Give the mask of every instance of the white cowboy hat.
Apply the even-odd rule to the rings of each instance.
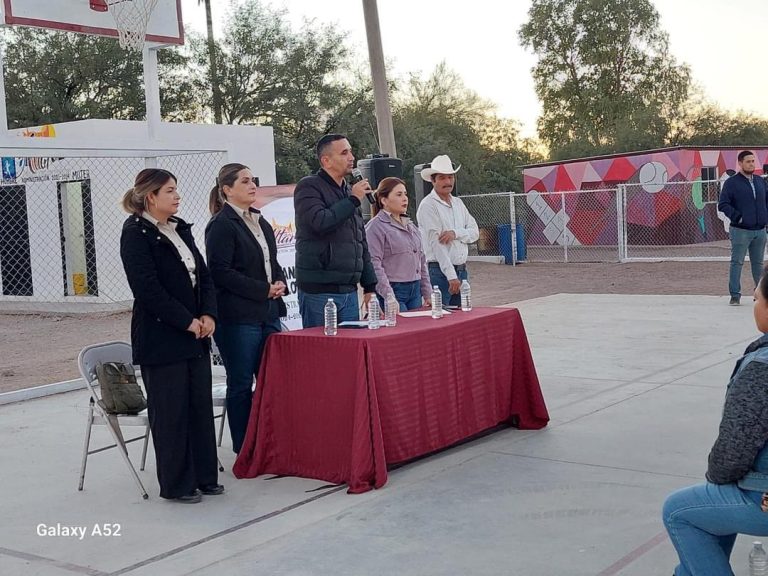
[[[423,180],[427,181],[431,181],[431,176],[435,174],[454,174],[459,171],[461,165],[454,168],[449,156],[445,155],[439,155],[434,158],[428,167],[423,169],[420,173]]]

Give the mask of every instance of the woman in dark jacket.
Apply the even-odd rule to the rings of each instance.
[[[131,332],[134,363],[139,364],[147,393],[150,425],[155,449],[161,497],[185,503],[198,503],[204,495],[222,494],[225,488],[217,483],[217,460],[211,389],[210,336],[215,328],[216,307],[214,289],[204,261],[194,243],[189,224],[175,217],[180,201],[175,175],[161,169],[144,169],[136,177],[134,185],[123,197],[123,208],[132,215],[124,222],[121,238],[121,258],[134,299]]]
[[[705,483],[681,489],[670,495],[664,504],[663,521],[681,562],[675,570],[675,576],[733,575],[729,560],[738,533],[768,537],[768,334],[768,275],[765,271],[755,291],[754,316],[756,328],[765,335],[750,344],[736,364],[727,387],[718,436],[710,452]]]
[[[250,413],[254,378],[258,373],[265,342],[269,335],[281,330],[280,317],[286,316],[286,307],[281,297],[286,293],[285,276],[277,260],[277,249],[274,233],[270,225],[251,204],[256,200],[257,185],[249,168],[241,164],[226,164],[220,170],[210,197],[210,210],[213,216],[206,228],[206,251],[218,303],[219,323],[215,336],[227,374],[227,412],[234,453],[239,453],[244,439]]]

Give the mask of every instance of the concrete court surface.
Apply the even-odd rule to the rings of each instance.
[[[708,451],[715,436],[728,375],[746,344],[757,336],[750,305],[729,308],[726,296],[557,295],[516,303],[521,310],[552,419],[550,426],[540,432],[505,429],[392,471],[386,487],[358,496],[318,481],[294,478],[235,480],[230,471],[233,460],[227,439],[218,453],[227,469],[221,479],[228,492],[197,505],[179,505],[159,499],[152,453],[142,477],[151,498],[144,502],[114,450],[90,457],[84,492],[76,491],[88,394],[78,391],[0,407],[0,519],[0,575],[61,576],[74,574],[150,576],[201,575],[388,575],[643,576],[670,575],[677,559],[660,521],[660,508],[667,492],[702,480]],[[85,537],[41,536],[35,532],[38,525],[86,527]],[[750,537],[739,537],[732,560],[737,576],[746,576]],[[94,526],[110,525],[120,536],[94,535]],[[95,443],[109,440],[103,428],[94,430]],[[138,462],[140,446],[131,444],[132,457]]]

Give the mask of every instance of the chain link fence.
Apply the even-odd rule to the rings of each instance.
[[[38,311],[73,312],[129,309],[131,297],[119,255],[119,238],[126,215],[119,204],[123,194],[132,185],[135,175],[147,165],[144,157],[115,154],[106,156],[33,158],[2,157],[2,181],[0,185],[0,311]],[[720,185],[715,182],[670,182],[654,192],[630,183],[615,188],[544,193],[502,193],[460,196],[481,229],[479,239],[470,249],[470,259],[514,264],[522,262],[611,262],[645,259],[728,259],[731,244],[716,208]],[[204,227],[209,218],[208,197],[215,173],[226,160],[226,153],[210,151],[159,156],[154,163],[178,176],[182,202],[179,217],[197,224],[192,228],[199,248],[204,252]]]
[[[512,265],[524,261],[539,262],[611,262],[637,260],[724,259],[730,256],[730,245],[722,215],[716,211],[721,182],[715,181],[671,182],[649,193],[647,185],[628,184],[606,189],[553,192],[505,193],[460,196],[479,224],[480,236],[470,253],[472,259],[499,261]]]
[[[461,196],[464,202],[477,221],[481,233],[475,249],[471,251],[472,257],[495,257],[507,264],[514,264],[525,261],[548,262],[603,262],[619,260],[619,220],[617,216],[617,189],[602,190],[517,194],[513,193]]]
[[[40,311],[73,312],[129,309],[132,296],[125,277],[119,253],[119,241],[123,223],[127,215],[120,205],[123,194],[132,186],[136,174],[147,165],[145,157],[115,155],[80,157],[2,157],[2,180],[0,184],[0,311]],[[204,251],[204,228],[208,218],[208,196],[216,173],[227,157],[223,151],[160,156],[153,160],[155,165],[177,175],[182,201],[179,217],[194,223],[193,232],[199,248]]]
[[[679,259],[726,259],[730,257],[730,243],[722,215],[717,212],[717,205],[720,189],[720,181],[697,181],[693,182],[669,182],[656,192],[650,193],[640,184],[627,184],[620,187],[625,217],[625,232],[623,260],[660,259],[672,260]]]

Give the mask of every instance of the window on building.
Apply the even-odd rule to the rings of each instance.
[[[711,166],[709,167],[701,167],[701,181],[713,181],[717,180],[717,166]]]
[[[719,192],[718,171],[716,166],[706,166],[701,168],[702,194],[704,203],[716,203],[718,200]]]

